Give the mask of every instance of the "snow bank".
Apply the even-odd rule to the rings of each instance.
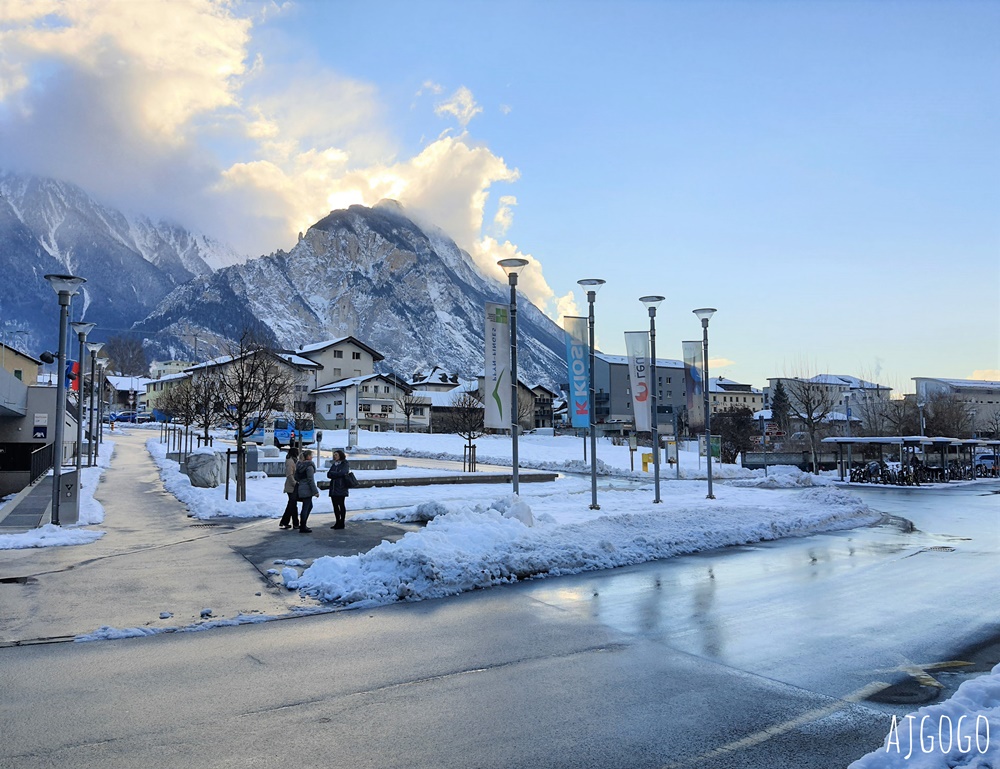
[[[992,769],[1000,765],[1000,665],[996,665],[989,674],[964,682],[950,700],[921,708],[913,714],[898,719],[894,717],[883,747],[852,763],[848,769]]]
[[[352,557],[320,557],[295,580],[283,574],[285,585],[322,601],[361,608],[404,600],[435,598],[531,577],[562,575],[639,563],[696,551],[873,523],[879,519],[861,500],[834,488],[775,495],[765,507],[759,490],[744,491],[729,501],[718,500],[708,516],[703,501],[682,506],[664,504],[655,507],[628,491],[606,492],[601,496],[602,512],[594,517],[561,518],[557,512],[568,500],[535,500],[542,513],[533,515],[536,525],[529,526],[505,513],[526,502],[509,497],[486,509],[461,504],[436,506],[436,513],[425,528]],[[401,517],[411,516],[412,510],[401,511]]]

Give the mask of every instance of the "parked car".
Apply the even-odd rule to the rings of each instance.
[[[976,475],[982,476],[988,474],[992,474],[996,469],[998,465],[998,454],[982,454],[975,457],[974,467]]]
[[[111,418],[113,421],[123,423],[136,423],[136,411],[123,411],[113,414]]]

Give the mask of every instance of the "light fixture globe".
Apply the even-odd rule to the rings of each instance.
[[[49,281],[54,291],[58,294],[64,293],[71,296],[76,294],[78,288],[81,284],[86,282],[86,279],[78,276],[57,274],[46,274],[44,278]]]
[[[95,355],[103,348],[104,344],[103,342],[87,342],[87,347],[90,352]]]
[[[593,278],[594,279],[587,279],[577,280],[578,284],[589,292],[593,292],[596,293],[606,282],[605,280]]]
[[[528,259],[518,258],[506,258],[504,259],[498,260],[497,264],[501,267],[508,276],[512,274],[519,274],[522,269],[529,264]]]
[[[701,322],[706,322],[711,319],[711,318],[717,310],[714,308],[700,308],[692,311]]]
[[[651,295],[641,297],[639,301],[645,305],[649,309],[656,309],[665,300],[665,296]]]
[[[96,327],[96,323],[76,321],[76,322],[69,323],[74,332],[83,340],[85,340],[88,334]]]

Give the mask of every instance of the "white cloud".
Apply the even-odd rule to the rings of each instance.
[[[463,85],[448,99],[435,105],[435,111],[440,117],[451,113],[456,119],[464,129],[474,117],[482,112],[482,108],[476,104],[471,91]]]
[[[414,156],[402,157],[376,86],[332,72],[305,58],[296,63],[274,60],[255,48],[254,26],[284,12],[286,5],[257,6],[254,19],[226,0],[50,0],[7,0],[0,8],[0,166],[75,182],[110,204],[175,220],[228,241],[250,256],[293,246],[297,234],[334,209],[391,198],[448,233],[487,273],[501,278],[495,260],[514,254],[532,262],[521,279],[524,295],[554,315],[572,303],[571,294],[557,299],[545,281],[538,261],[502,239],[512,226],[516,196],[503,194],[491,221],[485,212],[494,185],[516,183],[520,174],[491,149],[474,141],[464,129],[482,109],[464,85],[433,107],[437,117],[454,117],[463,133],[446,130]],[[442,95],[445,87],[427,79],[416,94]]]
[[[499,206],[493,220],[494,230],[501,236],[506,234],[513,222],[513,213],[512,208],[517,205],[517,200],[515,196],[508,195],[499,197]]]
[[[1000,381],[1000,370],[996,369],[983,369],[973,371],[970,379],[976,380],[995,381]]]

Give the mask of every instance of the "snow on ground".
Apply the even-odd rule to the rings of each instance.
[[[848,769],[980,769],[994,769],[1000,765],[1000,665],[996,665],[990,673],[964,682],[949,700],[924,707],[909,715],[894,720],[883,746],[851,764]]]
[[[714,500],[706,500],[707,485],[702,480],[676,480],[676,470],[662,469],[661,504],[653,504],[652,474],[630,469],[629,447],[602,440],[597,451],[602,464],[598,496],[600,510],[591,510],[591,484],[588,475],[562,475],[554,482],[522,482],[516,499],[507,483],[362,488],[352,490],[348,502],[350,520],[428,521],[428,526],[354,557],[320,557],[302,571],[288,563],[273,575],[290,588],[327,603],[357,607],[442,596],[525,578],[607,568],[708,549],[871,524],[880,518],[853,495],[825,484],[793,468],[770,469],[769,474],[719,464]],[[194,488],[155,437],[146,443],[161,469],[166,488],[188,506],[193,517],[279,518],[284,510],[283,478],[255,477],[247,480],[247,502],[234,502],[235,484],[227,501],[224,486],[213,489]],[[403,456],[397,471],[355,471],[359,477],[461,474],[461,470],[405,466],[408,457],[426,457],[447,461],[460,460],[464,440],[452,435],[360,432],[360,453]],[[574,438],[524,436],[518,443],[524,466],[585,473],[590,469],[582,461],[582,441]],[[477,439],[481,476],[510,462],[510,438],[488,437]],[[682,478],[696,478],[703,463],[694,452],[682,452]],[[316,503],[311,522],[321,526],[333,508],[325,493]],[[327,431],[322,448],[324,453],[347,442],[344,431]]]
[[[0,534],[0,550],[19,549],[88,544],[101,538],[106,532],[79,528],[83,526],[104,523],[104,508],[94,497],[94,493],[104,472],[110,463],[114,448],[114,441],[106,440],[99,447],[99,453],[94,467],[81,467],[81,484],[79,520],[77,524],[58,526],[46,524],[37,529],[17,534]],[[4,500],[6,502],[13,500],[13,496]]]

